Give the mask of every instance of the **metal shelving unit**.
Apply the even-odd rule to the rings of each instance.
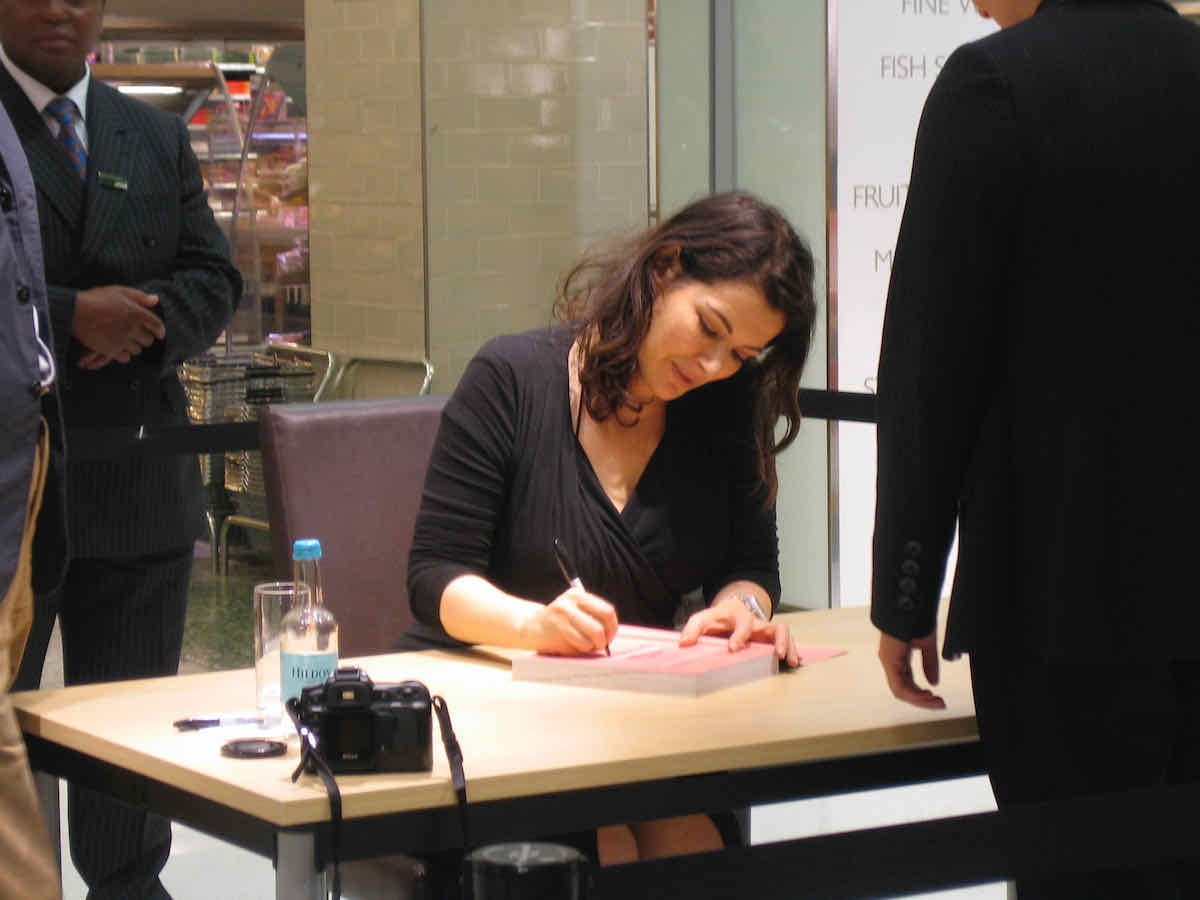
[[[229,240],[235,260],[246,287],[238,311],[224,338],[225,353],[246,352],[265,344],[269,331],[295,337],[309,330],[307,247],[307,130],[302,42],[284,42],[276,46],[266,67],[249,62],[99,62],[91,67],[94,75],[161,108],[177,113],[188,123],[193,149],[201,165],[213,212]]]

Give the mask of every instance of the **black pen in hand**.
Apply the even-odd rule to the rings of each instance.
[[[554,538],[553,547],[556,560],[561,571],[569,586],[582,592],[586,592],[568,552],[560,539]],[[610,647],[606,644],[605,649],[606,655],[611,656]]]

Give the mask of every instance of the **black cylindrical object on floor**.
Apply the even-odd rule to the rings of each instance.
[[[586,856],[573,847],[550,843],[518,842],[488,845],[472,852],[464,859],[464,900],[586,900],[590,881],[590,864]]]

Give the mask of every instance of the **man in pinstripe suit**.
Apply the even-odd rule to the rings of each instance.
[[[85,60],[99,36],[105,0],[0,0],[0,96],[24,147],[36,184],[50,308],[68,441],[67,488],[71,558],[63,590],[39,599],[34,626],[17,688],[36,686],[55,614],[60,615],[66,684],[174,674],[178,666],[194,540],[203,533],[203,496],[195,456],[143,457],[73,461],[92,427],[128,428],[186,421],[185,395],[175,372],[180,361],[208,349],[231,318],[242,284],[208,204],[184,121],[125,96],[91,77]],[[94,898],[167,896],[157,876],[170,851],[169,823],[71,786],[69,815],[71,853]]]

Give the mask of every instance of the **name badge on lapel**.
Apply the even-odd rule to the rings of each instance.
[[[98,172],[98,178],[100,186],[106,188],[121,191],[128,191],[128,181],[124,176],[103,172]]]

